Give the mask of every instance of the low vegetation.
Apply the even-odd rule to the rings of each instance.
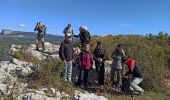
[[[125,35],[114,36],[110,35],[103,37],[97,36],[93,36],[92,39],[91,43],[91,47],[92,51],[95,47],[97,41],[102,41],[103,43],[103,47],[106,49],[107,55],[108,60],[112,60],[110,56],[112,52],[118,44],[123,44],[123,47],[126,52],[126,55],[130,54],[134,55],[133,56],[137,61],[141,67],[144,74],[144,80],[141,85],[143,86],[146,92],[146,95],[141,97],[136,97],[137,99],[142,100],[149,100],[154,98],[154,100],[159,100],[161,99],[168,100],[170,96],[170,87],[167,87],[166,82],[165,84],[164,80],[170,80],[170,37],[165,33],[161,32],[157,35],[155,35],[149,34],[145,36],[135,35],[129,35],[123,36]],[[59,60],[55,61],[48,61],[40,64],[39,68],[38,69],[34,74],[29,76],[33,79],[29,81],[29,85],[28,88],[34,88],[45,87],[50,88],[52,87],[57,88],[61,91],[65,91],[67,93],[71,95],[73,95],[73,94],[77,88],[73,87],[71,84],[67,83],[64,82],[62,78],[63,68],[63,63]],[[39,62],[35,57],[33,60],[30,54],[25,54],[24,51],[27,47],[25,45],[22,50],[15,53],[15,57],[19,59],[27,61],[36,63]],[[105,93],[107,94],[103,94],[111,100],[117,99],[122,100],[127,99],[130,97],[122,96],[115,96]],[[80,44],[79,43],[75,44],[75,45],[79,46]]]

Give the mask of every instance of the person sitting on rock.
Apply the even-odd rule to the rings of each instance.
[[[129,70],[127,72],[125,75],[126,78],[130,78],[131,80],[130,87],[129,87],[131,91],[137,91],[141,94],[145,93],[144,92],[144,91],[138,84],[142,82],[143,80],[143,74],[140,67],[137,63],[136,60],[135,60],[130,56],[128,56],[128,60],[126,62],[127,65]]]
[[[83,87],[86,87],[87,89],[88,85],[88,74],[93,65],[93,57],[91,53],[90,52],[90,48],[89,44],[85,44],[83,47],[83,48],[79,55],[79,59],[80,69],[78,81],[78,86],[81,86],[82,80],[81,81],[82,74],[83,72]]]
[[[64,70],[64,80],[65,82],[70,81],[68,82],[72,83],[72,70],[73,56],[73,49],[72,38],[72,34],[68,33],[65,35],[65,39],[61,44],[61,45],[59,49],[59,55],[60,59],[64,62],[64,67],[65,65]]]
[[[44,38],[46,33],[46,26],[42,24],[44,23],[40,22],[37,22],[37,24],[34,30],[34,31],[38,31],[36,43],[36,50],[39,51],[39,44],[41,41],[43,50],[44,52],[45,48],[45,42]]]
[[[97,45],[93,52],[94,56],[94,58],[96,69],[98,76],[98,84],[100,85],[104,85],[104,72],[105,74],[104,62],[106,57],[106,53],[102,46],[102,42],[98,41],[97,44]]]
[[[89,44],[90,42],[90,35],[89,31],[88,31],[86,26],[81,26],[79,29],[80,32],[79,35],[74,35],[74,37],[79,37],[80,38],[81,46],[84,47],[84,44]]]

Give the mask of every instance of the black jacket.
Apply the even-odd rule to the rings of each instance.
[[[72,43],[68,43],[65,39],[64,42],[61,43],[59,50],[59,56],[62,61],[66,60],[67,62],[73,60],[73,47]]]
[[[74,37],[79,37],[81,42],[81,44],[89,44],[90,40],[90,33],[87,31],[83,31],[85,32],[80,32],[80,34],[78,35],[74,35]]]
[[[125,75],[132,74],[134,76],[132,77],[143,78],[143,74],[139,65],[137,64],[135,64],[133,71],[130,69],[129,70]]]
[[[102,48],[98,48],[96,47],[93,52],[94,56],[94,60],[97,61],[97,58],[101,58],[101,59],[105,60],[106,56],[106,53],[104,49]]]

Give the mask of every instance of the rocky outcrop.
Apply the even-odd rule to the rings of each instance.
[[[53,97],[49,97],[45,94],[44,90],[30,90],[33,92],[28,91],[27,93],[27,88],[28,84],[24,82],[20,81],[18,81],[18,77],[21,77],[27,79],[28,75],[29,75],[35,72],[39,66],[37,64],[33,64],[33,63],[21,60],[18,59],[14,57],[15,52],[18,52],[23,50],[23,46],[21,45],[12,45],[10,50],[10,54],[9,61],[1,61],[0,64],[0,94],[8,95],[13,92],[16,98],[18,95],[18,100],[61,100],[59,99],[65,96],[70,96],[64,93],[60,93],[58,90],[57,92],[54,88],[52,93],[53,95]],[[28,53],[30,55],[39,59],[40,60],[45,60],[48,58],[54,59],[58,59],[58,52],[59,46],[47,42],[45,43],[46,49],[44,52],[36,51],[35,48],[35,44],[32,44],[25,48],[24,53]],[[49,91],[52,91],[50,90],[46,89]],[[4,97],[0,98],[0,99],[4,99],[2,98]]]
[[[1,34],[5,35],[12,34],[13,31],[8,29],[3,29],[1,33]]]
[[[41,50],[42,50],[40,47],[40,52],[39,50],[38,52],[35,48],[36,48],[36,45],[34,44],[29,45],[26,49],[25,51],[24,49],[24,53],[25,53],[37,58],[37,59],[42,60],[53,59],[51,60],[59,59],[59,54],[58,56],[59,47],[61,46],[53,44],[52,44],[48,42],[45,42],[45,50],[43,53]],[[13,45],[15,44],[11,45],[10,54],[13,55],[14,55],[14,53],[21,50],[22,48],[23,50],[23,46],[21,45]]]
[[[9,61],[1,61],[0,64],[0,95],[3,94],[8,95],[12,93],[15,93],[13,94],[17,99],[18,100],[70,100],[71,97],[69,95],[62,91],[62,92],[57,89],[53,88],[49,89],[45,88],[33,89],[27,89],[28,83],[24,81],[19,81],[18,78],[21,77],[25,79],[27,79],[29,75],[35,72],[39,66],[40,65],[35,64],[31,62],[20,60],[14,57],[14,54],[21,51],[25,53],[26,54],[30,54],[27,56],[35,57],[39,60],[48,62],[48,60],[54,60],[59,59],[58,53],[59,47],[59,45],[57,45],[46,42],[45,45],[46,50],[44,52],[38,51],[35,50],[35,44],[32,44],[27,47],[23,47],[22,45],[12,45],[10,51],[11,56],[9,57]],[[73,100],[109,100],[102,96],[98,96],[93,93],[83,92],[76,91]],[[89,76],[94,76],[88,81],[93,81],[98,77],[93,77],[96,75],[94,75],[96,71],[93,69],[89,75]],[[106,61],[105,65],[107,66],[105,71],[109,71],[110,69],[111,62],[107,61]],[[3,97],[0,97],[0,99],[4,100],[3,99]],[[24,52],[23,50],[24,48]]]
[[[79,91],[75,91],[75,96],[74,94],[73,100],[109,100],[103,96],[98,96],[93,93],[84,92],[86,93],[84,93]]]
[[[52,88],[50,90],[46,88],[41,88],[43,89],[36,90],[32,92],[24,93],[26,94],[21,94],[18,98],[18,100],[62,100],[60,99],[64,98],[64,100],[69,100],[70,96],[63,92],[57,91],[56,89]],[[50,96],[45,96],[47,95],[52,95]],[[48,93],[52,92],[51,93],[51,94]],[[45,92],[46,90],[46,94]]]

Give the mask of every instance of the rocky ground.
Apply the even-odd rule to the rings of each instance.
[[[55,88],[50,88],[50,89],[43,87],[45,88],[42,87],[38,89],[29,89],[27,88],[28,84],[26,81],[20,81],[18,78],[18,77],[27,78],[27,76],[35,72],[39,65],[35,64],[34,63],[21,60],[18,59],[13,56],[15,53],[15,52],[19,51],[24,48],[23,47],[22,45],[12,45],[10,51],[11,56],[9,57],[9,61],[1,61],[0,64],[0,100],[4,100],[7,96],[13,95],[11,96],[14,97],[18,100],[68,100],[71,98],[73,98],[73,100],[108,100],[108,99],[102,96],[98,96],[93,93],[75,91],[75,95],[74,97],[70,97],[70,95],[66,93]],[[59,45],[55,45],[47,42],[45,44],[46,49],[45,52],[36,51],[35,48],[35,44],[32,44],[28,46],[25,50],[25,52],[39,59],[39,60],[43,60],[47,61],[48,60],[52,60],[59,59],[58,53],[59,47]],[[106,68],[106,72],[110,70],[109,66],[108,68]],[[107,65],[108,67],[110,63],[112,63],[108,61]]]

